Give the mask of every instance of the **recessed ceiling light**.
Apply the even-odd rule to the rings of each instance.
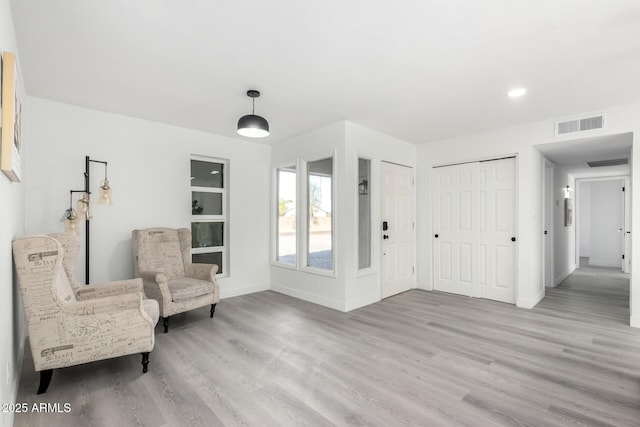
[[[526,94],[527,90],[526,88],[515,88],[517,89],[510,90],[507,95],[512,98],[522,96]]]

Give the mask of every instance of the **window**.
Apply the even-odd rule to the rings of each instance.
[[[325,270],[333,270],[333,220],[332,216],[333,202],[333,157],[307,163],[308,218],[307,229],[307,266]]]
[[[297,226],[296,199],[297,184],[296,186],[297,175],[295,166],[290,166],[277,169],[277,215],[278,220],[276,226],[277,227],[276,260],[286,264],[297,265],[297,235],[296,230]]]
[[[365,269],[371,267],[371,210],[370,187],[371,161],[367,159],[359,158],[358,161],[358,269]]]
[[[228,161],[194,156],[191,160],[191,201],[192,263],[209,263],[218,264],[218,275],[228,275],[227,266],[228,266],[227,235],[228,231],[227,186]]]

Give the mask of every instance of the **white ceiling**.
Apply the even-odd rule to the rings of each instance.
[[[263,92],[256,102],[256,112],[269,120],[272,134],[263,141],[270,144],[340,120],[348,120],[416,144],[497,128],[640,101],[640,1],[636,0],[332,0],[316,1],[270,0],[11,0],[25,88],[30,95],[238,138],[235,129],[239,116],[250,113],[251,101],[244,93],[250,88]],[[508,99],[505,92],[516,86],[526,86],[530,92],[523,98]]]

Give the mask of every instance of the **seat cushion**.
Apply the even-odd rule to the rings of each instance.
[[[167,282],[172,297],[172,301],[177,303],[189,300],[198,297],[214,293],[213,284],[208,281],[192,278],[183,277],[185,278],[174,279]]]
[[[159,306],[157,301],[153,299],[143,299],[142,304],[143,310],[150,316],[153,321],[153,325],[155,326],[159,319]]]

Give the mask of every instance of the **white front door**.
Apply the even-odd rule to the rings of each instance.
[[[433,172],[434,289],[474,297],[479,297],[511,303],[515,303],[515,158],[509,158],[435,168]]]
[[[382,162],[381,169],[382,193],[382,219],[383,223],[381,229],[382,272],[381,297],[385,298],[412,289],[414,282],[414,221],[413,168]]]

